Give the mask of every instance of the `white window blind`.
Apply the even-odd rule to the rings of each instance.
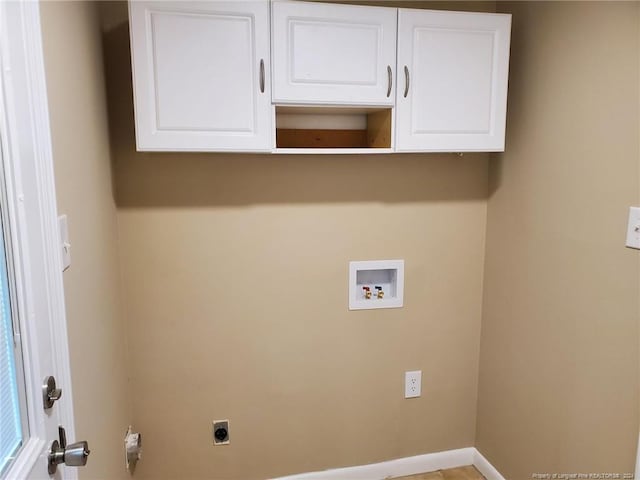
[[[21,411],[19,400],[19,387],[16,364],[22,358],[16,358],[18,349],[14,342],[7,264],[2,230],[0,228],[0,475],[10,464],[23,442]]]

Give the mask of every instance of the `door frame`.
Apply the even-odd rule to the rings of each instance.
[[[43,412],[41,385],[45,375],[54,374],[64,393],[64,401],[57,402],[54,408],[60,425],[64,425],[69,438],[75,438],[75,429],[62,269],[62,259],[58,226],[54,170],[40,19],[40,5],[37,1],[0,2],[0,76],[3,110],[0,120],[9,212],[13,214],[11,242],[17,252],[16,284],[23,309],[19,319],[23,336],[25,377],[29,412]],[[46,414],[28,417],[30,436],[8,473],[13,478],[27,478],[53,438],[46,438]],[[51,348],[53,363],[46,373],[39,361],[36,318],[48,322],[51,333]],[[77,480],[77,468],[62,468],[58,478]]]
[[[639,437],[637,451],[636,460],[635,464],[634,477],[635,480],[640,480],[640,434]]]

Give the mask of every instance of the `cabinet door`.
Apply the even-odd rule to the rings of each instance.
[[[274,1],[272,14],[273,95],[273,103],[376,105],[394,105],[394,92],[397,16],[397,10],[392,8],[279,1]]]
[[[503,151],[505,130],[511,15],[400,9],[398,27],[398,70],[399,76],[396,107],[396,150],[401,151]]]
[[[138,150],[175,151],[270,151],[273,146],[273,108],[270,101],[270,84],[267,69],[270,65],[269,38],[269,11],[267,2],[231,2],[131,1],[129,5],[137,144]]]

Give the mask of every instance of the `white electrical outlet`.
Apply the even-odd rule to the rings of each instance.
[[[405,374],[405,398],[413,398],[421,396],[421,383],[422,371],[406,371]]]
[[[631,207],[629,213],[628,225],[626,242],[626,246],[631,248],[640,249],[640,207]]]

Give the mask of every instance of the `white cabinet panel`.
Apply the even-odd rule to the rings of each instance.
[[[511,15],[400,9],[398,27],[398,68],[400,76],[396,104],[396,150],[403,151],[503,151],[504,147]]]
[[[267,2],[150,2],[130,1],[130,18],[136,123],[136,137],[139,150],[207,150],[268,151],[273,147],[273,108],[270,101],[270,84],[267,70],[270,64],[269,39],[269,11]]]
[[[272,7],[273,103],[376,105],[393,105],[395,95],[393,85],[395,70],[397,9],[391,8],[279,1],[274,1]]]

